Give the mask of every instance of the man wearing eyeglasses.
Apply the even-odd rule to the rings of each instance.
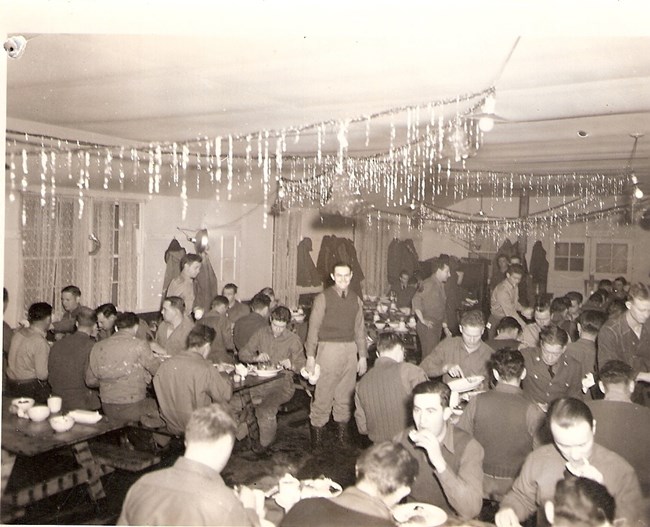
[[[582,387],[582,368],[580,363],[573,357],[565,353],[569,338],[567,332],[563,329],[553,325],[542,327],[540,334],[540,342],[539,347],[522,349],[525,362],[525,367],[528,374],[522,382],[522,388],[525,394],[544,409],[554,400],[563,397],[583,398]]]

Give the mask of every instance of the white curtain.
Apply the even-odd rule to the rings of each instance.
[[[137,273],[139,256],[138,251],[137,235],[139,224],[139,220],[140,208],[138,203],[132,202],[122,202],[120,206],[119,223],[120,221],[119,237],[119,249],[118,254],[120,262],[118,276],[119,287],[117,300],[120,308],[125,311],[135,311],[137,304]]]
[[[355,229],[355,237],[354,242],[360,264],[365,276],[363,287],[365,293],[371,295],[382,295],[388,290],[387,269],[387,261],[388,247],[393,237],[394,224],[388,221],[371,216],[357,221]]]
[[[274,217],[274,243],[273,266],[273,287],[279,303],[289,307],[298,307],[297,278],[297,248],[301,235],[302,212],[298,210],[290,210]]]

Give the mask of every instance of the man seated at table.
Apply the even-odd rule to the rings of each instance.
[[[52,323],[52,330],[55,339],[63,338],[66,334],[73,333],[76,329],[75,323],[78,310],[81,305],[79,300],[81,296],[81,291],[76,285],[68,285],[61,290],[61,302],[64,312],[60,320]]]
[[[522,328],[515,318],[508,316],[501,318],[497,325],[495,337],[490,339],[485,343],[494,350],[507,349],[517,350],[522,346],[522,342],[519,340],[522,330]]]
[[[391,439],[411,423],[410,407],[411,394],[414,387],[427,379],[425,372],[417,366],[404,361],[405,353],[403,340],[396,333],[384,332],[379,335],[377,343],[377,352],[379,356],[374,365],[357,383],[355,394],[355,419],[360,433],[368,436],[374,444]]]
[[[94,309],[97,317],[97,325],[96,340],[98,341],[106,339],[115,333],[115,322],[117,318],[118,312],[113,303],[105,303]],[[147,323],[143,319],[139,319],[138,331],[137,332],[136,337],[147,341],[152,340],[154,337]]]
[[[571,301],[565,297],[556,297],[550,302],[551,324],[558,326],[565,330],[569,336],[571,342],[576,341],[579,337],[577,329],[577,323],[570,318],[569,313],[569,308],[571,305]]]
[[[185,350],[187,337],[194,326],[193,322],[185,316],[185,304],[182,298],[174,296],[165,298],[163,302],[161,311],[163,320],[158,327],[155,341],[150,344],[152,350],[159,355],[168,355],[172,356],[177,355]]]
[[[254,333],[261,328],[268,326],[268,322],[271,300],[266,294],[257,294],[251,300],[249,305],[251,312],[240,318],[233,324],[233,339],[236,350],[242,350]]]
[[[488,370],[487,363],[494,351],[481,340],[485,327],[483,313],[478,310],[463,312],[460,322],[461,336],[447,338],[440,342],[433,352],[423,360],[420,366],[430,378],[442,376],[445,383],[452,378],[466,377],[480,375],[484,377],[483,386],[487,388],[488,378]]]
[[[567,471],[578,477],[587,477],[603,484],[616,500],[617,518],[626,518],[629,525],[635,525],[642,508],[642,499],[638,480],[634,470],[622,457],[594,442],[595,421],[586,403],[573,398],[560,398],[553,402],[548,413],[554,444],[544,445],[529,454],[511,490],[502,500],[500,509],[495,518],[496,527],[515,527],[537,511],[537,526],[546,525],[542,508],[547,501],[553,499],[556,483],[563,478]]]
[[[228,299],[228,307],[226,313],[226,315],[232,324],[233,324],[239,319],[246,315],[251,311],[248,305],[241,303],[236,297],[238,290],[238,286],[233,283],[227,283],[222,290],[222,295]]]
[[[273,367],[278,366],[287,370],[280,373],[281,379],[251,388],[251,397],[255,405],[255,413],[259,428],[260,440],[261,449],[267,448],[275,439],[277,428],[277,413],[280,406],[291,399],[295,390],[292,372],[299,373],[306,365],[306,359],[302,342],[297,335],[287,329],[287,325],[291,320],[291,313],[289,309],[283,306],[277,306],[270,315],[270,325],[259,329],[239,352],[239,357],[243,362],[256,363],[269,363]]]
[[[82,306],[77,311],[76,331],[67,335],[62,339],[54,343],[50,351],[48,364],[49,376],[49,382],[52,389],[52,394],[62,398],[62,411],[66,412],[75,409],[98,410],[101,406],[97,390],[88,388],[85,383],[85,374],[89,361],[90,352],[95,343],[92,334],[96,328],[97,318],[95,311],[90,308]]]
[[[354,486],[346,488],[340,496],[332,498],[315,498],[302,500],[292,507],[281,523],[281,527],[320,527],[339,526],[371,527],[395,526],[390,509],[399,503],[410,491],[418,470],[418,463],[403,445],[387,441],[375,445],[363,452],[357,461],[355,469],[356,481]]]
[[[187,342],[187,350],[163,362],[154,376],[153,382],[162,417],[166,424],[169,431],[178,435],[183,433],[193,411],[200,407],[207,406],[214,402],[226,402],[230,400],[232,395],[232,387],[228,379],[221,375],[211,362],[207,360],[211,344],[215,336],[215,330],[205,325],[197,324],[188,335]]]
[[[648,440],[650,436],[650,408],[633,403],[631,398],[635,388],[635,381],[632,367],[620,360],[613,360],[605,363],[600,369],[598,386],[605,396],[604,400],[587,401],[587,403],[597,423],[595,438],[598,443],[622,456],[635,468],[644,495],[650,498],[650,456],[648,452]]]
[[[559,397],[570,397],[583,398],[582,387],[582,367],[578,361],[565,353],[569,338],[567,332],[556,326],[550,325],[543,328],[540,333],[540,347],[522,349],[522,353],[524,357],[527,374],[522,383],[522,387],[526,395],[543,408]]]
[[[410,500],[429,503],[466,519],[475,517],[481,512],[483,493],[482,489],[483,473],[482,468],[484,453],[482,446],[469,434],[448,422],[452,412],[450,405],[451,389],[442,381],[426,381],[416,386],[413,391],[413,419],[415,427],[407,428],[395,438],[415,457],[419,464],[418,474],[411,488]]]
[[[537,347],[539,344],[539,339],[542,328],[549,326],[551,323],[551,317],[550,306],[545,303],[538,303],[535,308],[534,315],[534,322],[527,324],[523,327],[522,333],[520,339],[524,345],[523,347]]]
[[[159,416],[158,408],[155,400],[147,397],[147,386],[160,365],[160,359],[153,354],[147,342],[136,338],[138,318],[132,311],[118,315],[116,322],[117,332],[107,339],[95,344],[90,353],[89,363],[85,376],[86,384],[90,387],[99,387],[100,398],[104,413],[111,418],[128,422],[140,422],[152,426],[158,426],[163,424]]]
[[[30,327],[24,327],[14,333],[9,351],[7,363],[7,392],[14,397],[24,396],[33,398],[40,403],[45,402],[50,392],[50,388],[47,382],[48,374],[48,361],[50,346],[46,339],[47,331],[51,324],[52,308],[49,304],[42,302],[32,304],[29,308],[27,319]]]
[[[196,323],[210,327],[215,330],[215,337],[211,345],[211,349],[207,359],[213,363],[229,363],[234,364],[235,360],[233,354],[228,351],[234,349],[232,325],[226,315],[228,301],[226,297],[222,295],[218,295],[211,301],[211,309]]]
[[[484,497],[498,501],[508,492],[524,461],[536,443],[538,430],[545,416],[537,405],[526,398],[520,387],[521,380],[526,376],[523,356],[519,350],[501,349],[494,353],[490,361],[493,376],[497,383],[494,389],[480,394],[470,399],[458,423],[458,427],[471,434],[483,446],[485,453],[483,464],[484,479],[483,484]]]
[[[569,475],[558,481],[553,500],[545,503],[545,515],[550,524],[556,527],[613,527],[616,516],[616,503],[614,498],[603,485],[591,479],[582,477],[577,478]]]
[[[399,282],[390,287],[388,294],[390,296],[394,296],[396,306],[398,309],[407,308],[411,309],[413,296],[415,295],[416,289],[415,285],[410,283],[410,277],[408,271],[402,270],[399,276]]]
[[[245,508],[233,491],[223,481],[221,473],[228,462],[234,445],[237,422],[225,403],[216,403],[193,411],[185,431],[185,452],[172,467],[149,473],[141,478],[128,490],[117,525],[194,525],[217,526],[259,526],[259,519],[253,510]]]

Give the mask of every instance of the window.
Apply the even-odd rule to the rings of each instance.
[[[556,271],[582,272],[584,270],[585,248],[585,244],[580,242],[555,242],[555,254],[554,267]]]
[[[220,284],[231,283],[237,283],[238,277],[238,267],[239,237],[238,233],[234,232],[218,232],[214,234],[210,232],[210,243],[212,250],[210,251],[214,256],[213,267]]]
[[[628,244],[624,243],[596,243],[595,270],[596,273],[616,274],[617,275],[626,274],[628,269]]]

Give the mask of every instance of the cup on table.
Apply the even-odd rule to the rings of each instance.
[[[51,413],[56,413],[61,411],[62,403],[62,398],[58,396],[50,396],[47,401],[47,405]]]

